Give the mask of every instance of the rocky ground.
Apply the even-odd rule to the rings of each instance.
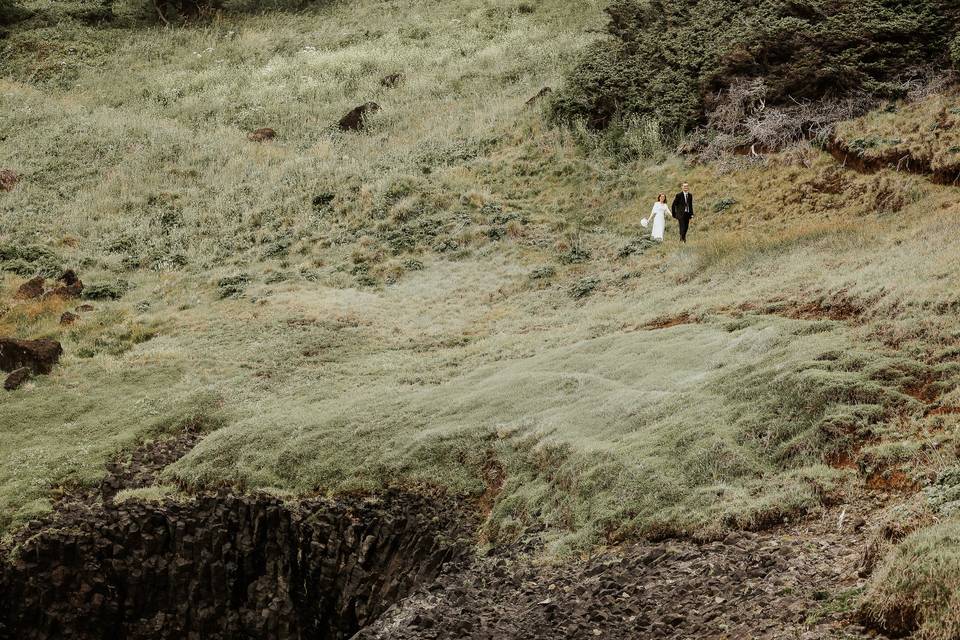
[[[486,557],[460,573],[447,574],[390,610],[357,636],[363,640],[410,639],[426,640],[464,638],[633,638],[802,639],[879,637],[856,623],[853,610],[863,579],[858,575],[866,536],[863,518],[840,507],[815,520],[769,532],[729,534],[724,540],[702,544],[688,541],[670,541],[626,547],[589,559],[556,566],[539,566],[505,557]]]
[[[105,629],[121,630],[136,638],[173,637],[154,624],[160,619],[183,620],[178,589],[205,595],[203,627],[161,625],[178,633],[215,633],[229,620],[231,629],[340,639],[348,629],[370,623],[355,636],[356,640],[493,638],[792,638],[799,639],[879,637],[856,623],[854,608],[864,580],[871,517],[891,496],[856,493],[817,517],[760,532],[735,532],[718,541],[669,540],[615,548],[593,557],[551,565],[536,562],[536,547],[500,550],[481,557],[455,560],[434,580],[439,565],[452,559],[451,546],[431,541],[419,546],[392,541],[393,534],[414,522],[425,531],[427,521],[414,514],[389,515],[389,535],[356,534],[354,528],[383,518],[348,516],[340,533],[348,543],[332,557],[312,560],[302,554],[321,527],[311,524],[308,536],[294,535],[283,544],[269,536],[254,544],[267,531],[298,532],[300,525],[278,501],[239,497],[228,494],[197,496],[195,506],[185,503],[113,505],[118,490],[151,486],[160,470],[191,450],[202,434],[189,427],[180,434],[145,445],[108,465],[105,481],[90,491],[65,493],[49,520],[33,522],[17,536],[20,559],[1,576],[19,602],[6,602],[7,619],[0,627],[47,639],[59,624],[93,637]],[[321,614],[301,603],[303,595],[278,599],[274,587],[303,572],[324,578],[303,582],[319,595],[323,584],[334,585],[341,596]],[[189,579],[183,563],[218,566],[211,550],[246,548],[246,557],[224,557],[228,580],[220,587],[207,569]],[[406,574],[419,588],[403,599],[410,587],[390,587],[391,597],[370,599],[400,579],[397,568],[409,565]],[[368,548],[375,537],[384,559],[370,564],[354,547]],[[230,590],[243,606],[234,611],[227,602],[214,602],[218,588]],[[154,604],[146,617],[134,615],[131,608],[135,594]],[[120,579],[136,565],[153,577],[128,584]],[[408,546],[424,557],[413,562],[397,551]],[[258,526],[262,513],[283,520],[265,528]],[[62,611],[49,605],[62,595],[73,603]],[[250,613],[274,600],[287,606],[268,606],[271,616]],[[177,563],[176,580],[170,578],[164,556]],[[89,552],[60,557],[59,550],[70,548]],[[395,578],[375,577],[376,565]],[[300,552],[276,553],[284,547],[299,548]],[[352,566],[347,575],[330,568]],[[144,545],[144,540],[166,540],[163,544]],[[296,568],[325,567],[326,573]],[[238,538],[231,543],[228,534],[236,529]],[[403,598],[372,619],[399,596]],[[252,561],[252,570],[236,573]],[[188,522],[190,535],[179,532]]]

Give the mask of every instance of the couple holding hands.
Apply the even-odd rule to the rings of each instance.
[[[658,241],[663,241],[666,221],[666,215],[669,211],[674,219],[678,219],[680,238],[682,242],[686,242],[686,237],[690,221],[694,214],[693,197],[689,190],[689,184],[685,182],[681,185],[682,191],[676,194],[671,207],[668,208],[665,193],[660,193],[656,202],[653,206],[650,218],[645,218],[641,220],[642,227],[646,227],[652,223],[651,238]]]

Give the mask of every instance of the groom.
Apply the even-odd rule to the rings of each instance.
[[[693,195],[689,192],[689,184],[685,182],[681,185],[682,191],[676,195],[671,208],[672,216],[679,221],[680,238],[682,242],[686,242],[686,237],[689,226],[690,220],[694,215]]]

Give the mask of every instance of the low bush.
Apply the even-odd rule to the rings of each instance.
[[[688,130],[707,123],[708,113],[724,99],[727,88],[737,81],[764,80],[766,108],[865,94],[875,97],[890,97],[903,93],[905,81],[921,67],[947,64],[945,52],[957,33],[960,7],[948,0],[794,0],[750,0],[741,3],[728,0],[616,0],[607,8],[609,37],[589,49],[551,105],[553,117],[559,121],[585,120],[593,128],[605,128],[622,117],[655,117],[665,130]]]
[[[13,24],[21,19],[27,14],[19,5],[12,0],[0,0],[0,27]]]

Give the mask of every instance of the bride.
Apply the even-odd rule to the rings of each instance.
[[[669,211],[669,207],[666,203],[666,194],[660,193],[656,202],[653,206],[650,219],[652,223],[651,238],[658,241],[663,241],[665,228],[666,215]],[[648,219],[642,220],[643,226],[647,226]]]

